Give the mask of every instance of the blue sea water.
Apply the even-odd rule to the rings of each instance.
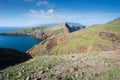
[[[0,47],[5,48],[11,48],[16,49],[22,52],[25,52],[33,46],[39,43],[40,42],[42,41],[35,38],[28,36],[6,36],[0,35]],[[23,29],[19,27],[0,27],[0,32],[4,32],[16,30]]]
[[[23,29],[25,27],[0,27],[0,33],[3,32],[13,31],[16,30]]]

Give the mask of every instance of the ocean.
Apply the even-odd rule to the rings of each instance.
[[[43,40],[39,40],[33,37],[27,36],[8,36],[0,35],[0,47],[4,48],[8,48],[17,49],[18,51],[25,52],[32,47],[42,41]],[[12,31],[21,29],[24,27],[0,27],[0,34],[1,32],[5,32]]]

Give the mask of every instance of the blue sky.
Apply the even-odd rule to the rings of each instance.
[[[28,26],[40,24],[56,23],[71,22],[77,22],[86,25],[98,24],[103,23],[116,18],[120,17],[120,0],[0,0],[0,26]]]

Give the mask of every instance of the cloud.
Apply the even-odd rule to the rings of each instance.
[[[51,8],[55,7],[55,4],[50,2],[51,1],[45,0],[8,0],[12,2],[13,1],[18,3],[22,2],[33,3],[35,5],[37,6],[35,7],[41,7],[42,6],[47,8]]]
[[[36,4],[36,6],[41,7],[39,6],[43,6],[51,8],[55,6],[55,4],[53,3],[51,3],[46,0],[39,0]]]
[[[53,14],[54,12],[54,10],[53,9],[49,9],[48,12],[49,14]]]
[[[56,23],[71,22],[75,22],[80,23],[86,25],[99,24],[104,23],[113,19],[118,18],[116,17],[120,16],[120,14],[116,13],[103,13],[97,12],[99,13],[95,12],[97,13],[91,12],[88,13],[90,14],[86,13],[79,13],[81,12],[77,13],[73,13],[65,12],[64,13],[58,12],[57,11],[53,9],[49,9],[45,11],[46,10],[36,10],[32,9],[27,13],[24,15],[28,17],[26,18],[29,18],[30,22],[32,22],[34,24],[41,24],[52,23]]]
[[[45,6],[49,4],[48,1],[41,1],[41,0],[37,2],[36,5],[39,6]]]
[[[53,9],[49,9],[45,11],[46,10],[38,10],[33,9],[29,10],[29,12],[24,14],[25,15],[20,16],[22,15],[13,18],[13,17],[8,19],[4,18],[1,18],[0,21],[0,25],[3,26],[1,25],[6,26],[28,26],[42,24],[56,23],[71,22],[75,22],[80,23],[84,25],[86,25],[99,24],[104,23],[119,17],[120,15],[119,13],[95,13],[91,12],[90,14],[90,11],[88,15],[88,13],[71,13],[63,12],[65,13],[57,12],[57,11]]]
[[[53,9],[48,9],[47,11],[41,10],[36,10],[32,9],[28,12],[30,13],[25,14],[28,16],[32,18],[38,18],[36,19],[41,18],[45,18],[43,19],[48,18],[52,18],[52,17],[54,14],[55,13]]]
[[[21,2],[19,1],[31,2],[34,0],[8,0],[10,1]]]

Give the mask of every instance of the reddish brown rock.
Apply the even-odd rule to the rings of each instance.
[[[56,45],[58,45],[65,42],[66,38],[65,35],[62,35],[58,36],[54,38],[47,44],[46,48],[48,51],[54,47]]]
[[[75,68],[70,68],[70,72],[72,73],[77,71],[77,69]]]

